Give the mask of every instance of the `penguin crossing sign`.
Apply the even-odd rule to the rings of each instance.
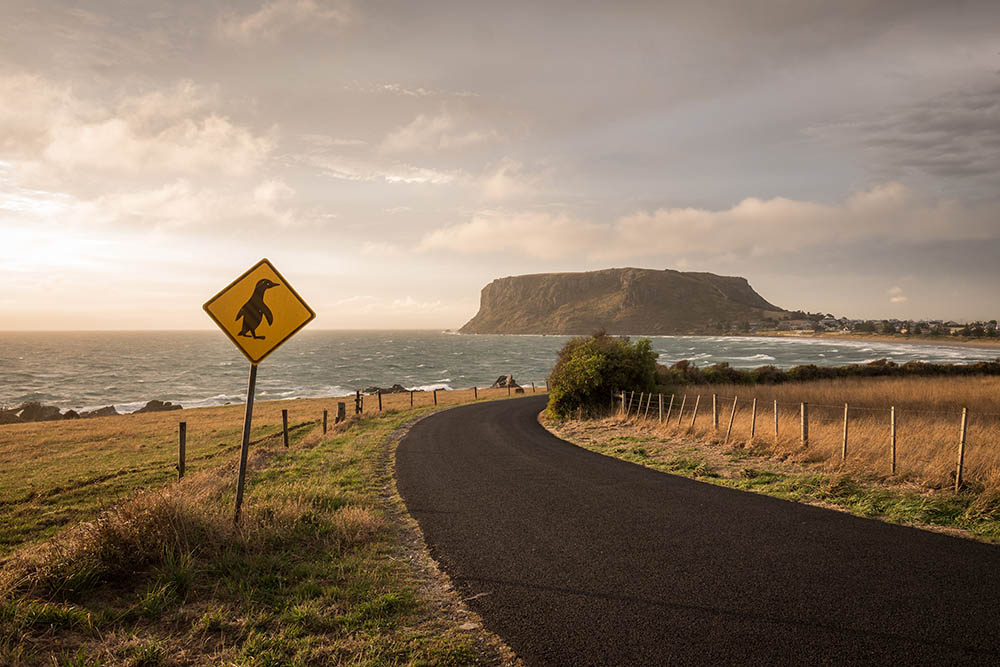
[[[316,314],[295,291],[267,259],[263,259],[205,303],[203,307],[208,314],[252,364],[257,364],[314,318]]]
[[[250,366],[238,481],[235,502],[234,524],[239,522],[244,489],[258,364],[266,357],[314,318],[315,313],[267,259],[263,259],[204,304],[203,308],[250,362]]]

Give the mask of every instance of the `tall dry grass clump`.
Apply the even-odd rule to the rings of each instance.
[[[47,542],[15,554],[0,572],[0,596],[17,595],[50,598],[65,598],[77,595],[103,582],[120,577],[127,577],[170,558],[200,550],[212,550],[213,546],[234,539],[234,530],[231,518],[223,514],[219,499],[232,487],[232,481],[216,472],[206,472],[161,489],[140,492],[105,509],[92,521],[80,523]]]
[[[648,413],[644,404],[636,417],[638,398],[634,399],[629,419],[671,436],[684,435],[724,444],[732,415],[728,446],[748,448],[832,470],[848,470],[911,481],[934,489],[955,484],[963,407],[969,409],[963,465],[963,482],[979,490],[1000,489],[1000,377],[913,378],[837,379],[777,385],[701,385],[675,389],[674,406],[668,419],[660,422],[658,396],[654,396]],[[807,403],[808,441],[803,445],[801,434],[801,403]],[[846,456],[844,446],[844,404],[849,405]],[[895,457],[892,448],[891,411],[895,407]],[[717,403],[718,427],[713,421],[713,394]],[[752,420],[752,403],[757,398],[756,420]],[[664,394],[664,413],[668,410],[670,394]],[[682,400],[685,405],[683,414],[678,414]],[[694,415],[694,403],[698,402],[698,415]]]
[[[138,492],[106,508],[94,520],[77,524],[51,540],[16,553],[0,570],[0,598],[71,599],[106,582],[128,578],[164,563],[195,559],[206,561],[232,547],[245,550],[268,546],[280,546],[290,538],[311,537],[335,541],[342,549],[371,540],[384,524],[382,517],[365,507],[326,502],[294,489],[275,497],[247,499],[239,526],[233,524],[232,505],[236,476],[230,465],[194,475],[160,489]],[[264,449],[256,451],[247,464],[250,471],[262,467],[274,452]]]

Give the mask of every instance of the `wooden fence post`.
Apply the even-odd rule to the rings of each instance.
[[[478,389],[475,385],[473,388],[474,392],[474,400],[478,400]]]
[[[737,404],[738,396],[735,395],[729,422],[726,435],[724,445],[728,444],[730,437],[732,431]]]
[[[777,444],[779,436],[778,415],[778,403],[776,399],[774,399],[774,436],[775,444]]]
[[[689,426],[689,430],[694,428],[700,402],[700,394],[696,396],[696,401],[694,407],[691,421]]]
[[[802,402],[800,408],[801,430],[801,442],[803,447],[808,447],[808,405],[806,402]]]
[[[178,462],[177,466],[178,474],[178,480],[183,479],[185,472],[186,446],[186,422],[179,422],[178,443]]]
[[[327,434],[328,418],[328,410],[324,408],[323,412],[322,429],[323,434]]]
[[[678,414],[676,426],[679,427],[681,423],[683,412],[686,402],[686,393],[682,398],[682,402]]]
[[[652,397],[653,393],[650,393],[647,398],[646,406],[643,417],[643,421],[645,422],[648,416],[648,413],[651,402]]]
[[[414,390],[410,390],[409,395],[410,393],[410,407],[412,408],[414,404]]]
[[[846,461],[848,442],[849,408],[848,403],[844,403],[844,407],[842,453],[842,462]]]
[[[382,394],[381,390],[378,390],[377,394],[378,398],[378,410],[380,413],[383,409],[382,404]]]
[[[433,404],[436,405],[437,405],[437,389],[434,389],[432,393],[433,393]]]
[[[339,423],[346,420],[346,402],[337,402],[338,410],[336,418],[334,423]]]
[[[757,410],[757,398],[755,397],[752,401],[751,422],[750,435],[749,442],[752,444],[755,434],[755,429]]]
[[[658,409],[659,413],[658,418],[658,422],[662,424],[664,416],[663,411],[663,396],[661,392],[658,396]]]
[[[536,389],[535,384],[533,381],[531,384],[532,389],[532,393],[536,393]]]
[[[356,414],[361,414],[363,410],[362,405],[362,400],[360,390],[356,390],[355,399],[355,408]]]
[[[287,448],[289,445],[288,417],[288,410],[283,408],[282,413],[283,441],[285,447]]]
[[[712,396],[712,421],[714,430],[718,430],[718,417],[717,394],[713,393]]]
[[[955,491],[958,492],[962,484],[963,479],[963,468],[967,430],[967,425],[968,409],[963,407],[962,415],[957,467],[955,483]]]
[[[626,392],[622,391],[621,396],[621,401],[620,416],[624,417],[625,407],[625,393]]]
[[[634,398],[634,390],[630,392],[629,400],[626,409],[625,414],[626,419],[630,413],[631,406]]]
[[[890,473],[895,475],[896,471],[896,418],[895,407],[891,405],[890,412]]]
[[[666,416],[665,415],[664,422],[669,423],[671,413],[675,398],[675,396],[672,392],[670,399]]]

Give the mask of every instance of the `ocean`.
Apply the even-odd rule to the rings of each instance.
[[[169,400],[191,408],[244,401],[249,364],[220,331],[184,332],[0,332],[0,404],[11,406],[30,401],[80,410],[115,404],[119,412],[132,412],[152,399]],[[517,335],[464,335],[434,331],[304,331],[303,330],[259,365],[256,400],[345,395],[372,385],[387,387],[395,383],[418,389],[483,387],[492,384],[500,375],[511,374],[520,384],[544,383],[558,352],[569,336]],[[912,360],[945,363],[972,362],[1000,358],[1000,348],[772,337],[655,336],[650,338],[662,364],[688,359],[702,366],[723,361],[741,369],[770,364],[785,368],[800,364],[839,365],[885,358],[901,363]]]

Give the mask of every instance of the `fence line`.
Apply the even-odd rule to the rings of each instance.
[[[871,416],[858,417],[856,413],[860,410],[867,415],[878,414],[885,415],[886,421],[888,474],[898,475],[898,453],[900,417],[903,412],[912,416],[945,416],[960,419],[960,432],[958,440],[958,454],[954,476],[954,484],[956,492],[963,487],[966,468],[966,456],[969,418],[971,413],[966,406],[961,411],[912,409],[898,410],[896,405],[878,408],[872,406],[813,404],[804,401],[796,403],[773,400],[774,428],[774,444],[780,441],[779,418],[783,413],[786,418],[791,410],[797,408],[800,425],[799,442],[803,451],[810,447],[810,425],[841,426],[840,459],[842,464],[847,462],[850,451],[851,421],[861,419],[870,424]],[[656,394],[659,414],[657,422],[675,430],[681,429],[689,394],[669,393],[669,400],[664,393]],[[627,392],[622,391],[617,397],[620,401],[619,418],[627,422],[633,416],[645,423],[654,395],[640,392],[634,415],[631,411],[635,391],[626,399]],[[719,401],[733,401],[722,445],[728,445],[732,437],[738,409],[739,396],[728,397],[712,394],[712,420],[708,433],[718,432]],[[688,424],[683,429],[684,434],[696,432],[701,394],[695,394]],[[753,397],[750,408],[748,445],[755,441],[758,414],[757,398]],[[837,409],[838,416],[815,414],[810,408]],[[671,423],[675,402],[679,396],[680,403],[675,422]],[[1000,414],[988,413],[976,413],[977,417],[1000,418]],[[664,415],[664,401],[668,406]]]
[[[473,402],[480,400],[480,394],[484,398],[499,398],[510,394],[510,387],[491,387],[481,390],[475,386],[468,389],[445,390],[437,389],[429,391],[421,390],[409,390],[398,392],[385,393],[378,391],[371,393],[378,399],[373,408],[366,409],[365,396],[360,390],[356,390],[353,396],[339,396],[311,399],[319,401],[330,400],[336,402],[337,412],[334,421],[335,425],[347,420],[346,400],[335,400],[353,398],[355,403],[355,413],[361,415],[423,405],[438,405],[438,395],[456,399],[441,402],[447,404],[466,402],[470,391]],[[256,445],[272,438],[280,437],[284,447],[289,448],[291,433],[309,425],[320,426],[324,435],[328,432],[329,408],[317,409],[316,419],[289,425],[290,408],[281,408],[281,424],[277,431],[251,441],[250,445]],[[178,480],[182,479],[187,471],[187,459],[188,421],[178,421],[177,434],[177,460],[173,467],[176,471]],[[547,385],[538,385],[531,383],[530,387],[517,387],[523,394],[547,391]],[[427,396],[430,400],[422,402],[415,400],[415,396]],[[647,412],[652,394],[647,399]],[[266,426],[258,421],[257,426]],[[382,404],[385,396],[386,403]]]

